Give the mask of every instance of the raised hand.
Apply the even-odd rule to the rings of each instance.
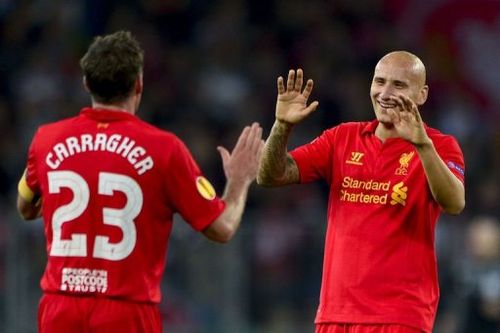
[[[291,124],[297,124],[305,118],[312,112],[315,111],[319,104],[316,100],[307,107],[307,102],[313,87],[313,80],[309,79],[306,84],[305,88],[302,91],[303,79],[303,73],[302,69],[297,69],[297,71],[291,70],[289,71],[285,90],[284,81],[282,76],[278,77],[277,82],[278,93],[276,107],[276,118],[277,120]]]
[[[416,104],[409,98],[400,94],[394,97],[391,97],[394,102],[398,105],[398,108],[389,110],[388,114],[391,118],[395,129],[400,137],[408,141],[417,146],[422,146],[426,144],[432,143],[425,130],[424,124],[421,117]]]
[[[217,147],[222,159],[225,175],[228,181],[234,181],[246,183],[251,183],[256,177],[259,163],[263,151],[264,143],[262,139],[262,129],[258,123],[253,123],[252,126],[246,126],[243,130],[231,154],[225,147]]]
[[[236,232],[240,224],[244,209],[249,188],[252,182],[255,180],[264,145],[262,138],[262,129],[258,123],[254,123],[250,126],[246,126],[243,130],[234,148],[231,153],[225,148],[221,146],[217,147],[222,159],[224,171],[227,180],[223,197],[225,204],[224,211],[202,232],[206,237],[217,242],[225,243],[229,241]]]

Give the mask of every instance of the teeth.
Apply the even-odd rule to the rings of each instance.
[[[383,108],[394,108],[397,106],[395,105],[389,104],[385,104],[379,103]]]
[[[378,101],[379,105],[380,105],[385,108],[395,108],[397,105],[394,103],[388,103],[380,101]]]

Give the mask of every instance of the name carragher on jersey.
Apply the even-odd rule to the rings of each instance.
[[[154,166],[154,162],[152,158],[142,146],[137,145],[135,141],[126,136],[115,134],[108,135],[104,133],[98,133],[94,135],[90,134],[83,134],[79,136],[74,136],[66,138],[63,142],[59,142],[54,145],[47,155],[45,160],[48,166],[52,169],[57,169],[65,159],[76,154],[93,151],[99,151],[108,152],[120,155],[134,167],[140,176]]]

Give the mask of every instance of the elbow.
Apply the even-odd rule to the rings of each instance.
[[[228,242],[232,239],[232,235],[228,235],[228,236],[225,235],[221,237],[213,240],[216,241],[214,242],[221,244],[225,244],[230,243]]]
[[[42,213],[42,205],[41,198],[33,202],[28,201],[24,199],[20,196],[18,196],[17,199],[17,203],[16,207],[20,217],[24,220],[33,220],[38,218],[41,217]]]
[[[262,170],[259,170],[258,174],[257,172],[256,180],[257,184],[261,186],[266,186],[267,182],[268,179],[265,178],[268,178]]]
[[[256,181],[259,186],[269,186],[267,182],[266,183],[266,178],[263,176],[259,174],[258,174],[256,178]]]
[[[212,238],[212,240],[220,244],[227,244],[233,238],[235,234],[235,230],[231,230],[230,228],[227,228],[227,230],[224,230],[220,232],[215,236],[217,237]]]
[[[27,205],[22,205],[18,204],[17,206],[17,210],[20,217],[25,220],[32,220],[36,219],[41,216],[40,215],[40,210],[38,207],[34,207]]]
[[[465,199],[461,199],[463,200],[460,200],[453,205],[450,205],[446,207],[443,207],[443,209],[447,214],[454,215],[458,215],[464,210],[465,206]]]
[[[29,220],[33,220],[38,218],[39,216],[39,214],[38,213],[31,210],[22,210],[18,209],[19,216],[24,220],[28,221]]]
[[[224,244],[228,243],[232,239],[236,232],[237,228],[229,224],[222,223],[219,221],[215,221],[213,224],[203,231],[204,235],[209,239],[217,243]]]
[[[273,187],[278,185],[279,183],[280,182],[276,182],[272,177],[268,175],[263,173],[259,173],[257,176],[256,181],[259,186],[266,187]]]

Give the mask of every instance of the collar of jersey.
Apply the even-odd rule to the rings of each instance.
[[[362,133],[363,135],[370,134],[374,134],[376,129],[379,122],[376,120],[374,120],[370,122],[362,129]]]
[[[127,112],[123,110],[108,109],[102,108],[98,108],[86,107],[81,110],[80,114],[82,115],[98,121],[104,121],[111,122],[109,121],[130,120],[135,120],[136,116]]]
[[[362,130],[362,134],[364,135],[369,134],[375,134],[375,131],[379,123],[376,119],[366,124]],[[428,130],[428,126],[424,123],[424,127],[426,131]],[[393,139],[400,139],[398,138],[390,138]]]

